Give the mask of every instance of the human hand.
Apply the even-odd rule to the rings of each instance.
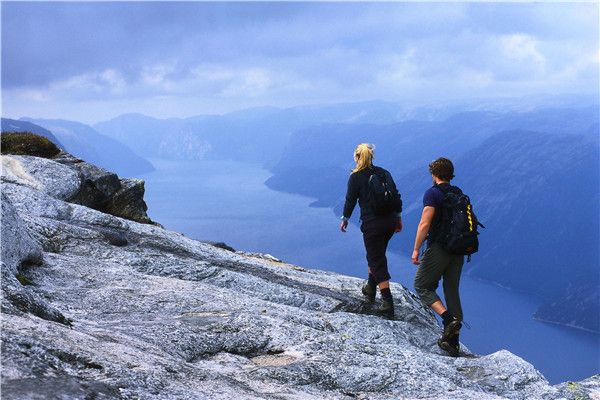
[[[348,220],[343,220],[340,225],[340,228],[341,232],[346,232],[348,224]]]
[[[412,262],[413,264],[418,265],[420,264],[419,257],[419,251],[420,250],[416,249],[414,251],[413,249],[412,258],[411,256]]]

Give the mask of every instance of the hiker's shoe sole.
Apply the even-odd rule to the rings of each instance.
[[[444,327],[444,329],[442,337],[440,340],[444,342],[448,342],[452,337],[458,334],[462,326],[461,322],[457,319],[453,319],[448,325]]]
[[[438,346],[452,357],[458,357],[460,353],[459,352],[459,348],[454,346],[447,342],[442,340],[443,339],[439,339],[437,342]]]

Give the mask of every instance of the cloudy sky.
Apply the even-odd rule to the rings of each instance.
[[[304,104],[343,102],[378,99],[410,103],[474,97],[573,93],[598,94],[599,76],[599,3],[307,3],[111,2],[89,3],[62,2],[2,3],[2,116],[66,118],[94,123],[127,112],[139,112],[160,117],[219,113],[254,106],[269,105],[283,107]]]

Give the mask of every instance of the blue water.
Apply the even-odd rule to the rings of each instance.
[[[274,191],[265,186],[264,181],[271,175],[268,171],[255,165],[228,161],[179,161],[151,160],[158,170],[140,177],[146,180],[146,200],[151,218],[161,223],[166,227],[200,240],[223,241],[236,249],[268,253],[294,264],[362,277],[367,274],[363,241],[358,227],[351,225],[347,233],[339,232],[339,221],[331,210],[308,207],[314,199]],[[537,299],[467,277],[469,264],[466,263],[461,284],[462,299],[465,318],[472,328],[461,330],[461,341],[471,350],[485,355],[504,348],[529,361],[552,383],[583,379],[600,372],[600,336],[585,332],[535,321],[531,318],[538,305]],[[400,255],[388,254],[391,278],[412,289],[415,269],[408,258]],[[392,240],[414,240],[414,227],[405,227],[406,231],[396,235]]]

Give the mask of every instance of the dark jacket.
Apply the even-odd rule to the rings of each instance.
[[[348,185],[343,213],[343,217],[350,218],[358,199],[361,212],[360,220],[366,221],[377,217],[371,207],[368,201],[369,199],[368,189],[370,176],[374,173],[374,170],[382,171],[391,177],[388,171],[380,167],[375,166],[372,168],[367,168],[351,174],[348,181]],[[402,210],[402,202],[399,195],[398,200],[394,208],[394,212],[399,215]]]

